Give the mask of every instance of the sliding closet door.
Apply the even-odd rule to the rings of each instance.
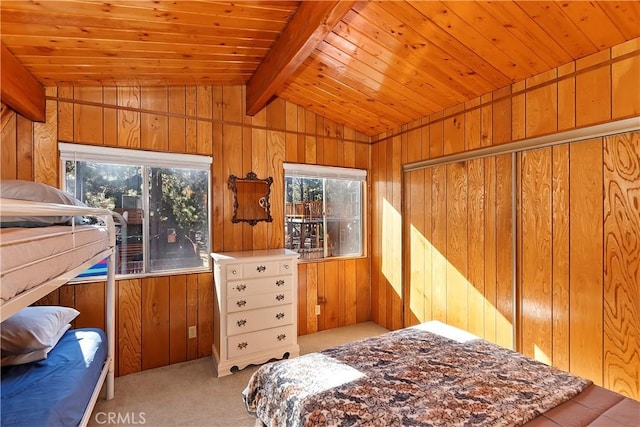
[[[520,156],[521,171],[518,257],[519,267],[519,351],[541,361],[590,379],[596,383],[635,398],[639,398],[640,348],[640,133],[628,133],[522,152]]]
[[[602,384],[603,303],[603,157],[603,139],[597,138],[592,140],[521,152],[520,227],[519,251],[520,275],[519,281],[520,319],[519,350],[527,356],[589,378],[598,384]]]
[[[514,235],[513,231],[514,217],[514,179],[512,154],[435,166],[408,172],[404,174],[405,225],[405,323],[412,324],[432,320],[439,320],[468,331],[509,348],[513,348],[514,332]]]
[[[521,172],[520,209],[519,261],[520,265],[520,342],[519,349],[522,353],[563,369],[569,369],[569,334],[570,322],[568,311],[570,301],[569,284],[569,145],[527,151],[520,155]]]
[[[640,401],[640,133],[636,132],[604,138],[604,258],[604,350],[603,383],[605,387],[618,391]]]
[[[517,325],[517,350],[536,359],[590,379],[596,383],[636,399],[640,398],[640,229],[640,133],[636,132],[524,151],[518,154],[516,169],[511,154],[408,171],[404,175],[404,308],[406,325],[436,319],[469,331],[490,341],[512,348],[514,325]],[[514,169],[518,170],[516,187],[514,183]]]

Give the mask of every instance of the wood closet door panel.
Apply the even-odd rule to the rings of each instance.
[[[468,232],[467,246],[468,268],[468,321],[468,331],[479,336],[484,336],[484,312],[485,290],[485,211],[484,201],[485,197],[484,162],[481,158],[468,162],[468,206],[467,210],[468,218],[467,228]]]
[[[484,338],[489,341],[496,343],[497,319],[498,319],[496,307],[497,290],[496,285],[497,266],[496,259],[498,239],[496,225],[496,193],[497,189],[496,182],[496,166],[495,157],[491,157],[484,159],[485,167],[485,192],[484,207],[485,239],[483,265],[484,263],[484,277],[485,285],[483,297],[484,299]]]
[[[552,218],[551,165],[552,161],[551,148],[522,152],[520,197],[521,227],[520,257],[521,262],[520,293],[520,310],[521,352],[550,365],[552,357],[552,317],[545,315],[552,302]]]
[[[447,293],[447,257],[446,236],[447,212],[446,203],[447,191],[446,182],[447,178],[446,171],[446,166],[437,166],[432,168],[431,219],[431,243],[432,247],[431,276],[432,289],[430,302],[432,314],[432,319],[447,322],[447,311],[446,299]]]
[[[514,219],[514,157],[510,154],[496,156],[496,287],[496,302],[495,307],[497,311],[496,330],[496,343],[510,349],[514,349],[515,324],[514,311],[515,306],[514,281],[515,268],[514,261],[514,241],[515,237],[513,231]]]
[[[513,162],[511,154],[498,157],[435,166],[404,173],[405,209],[405,269],[405,323],[410,324],[420,321],[439,320],[467,330],[488,340],[513,349],[514,326],[513,239]]]
[[[604,137],[604,257],[604,386],[636,399],[640,399],[640,201],[640,132]]]
[[[425,253],[427,249],[427,244],[424,227],[425,211],[424,188],[424,170],[418,170],[405,175],[405,187],[408,191],[405,199],[405,210],[408,214],[406,218],[411,223],[405,230],[405,241],[409,246],[409,256],[405,257],[404,270],[404,278],[410,285],[405,288],[405,313],[404,325],[408,326],[418,324],[425,321],[425,304],[427,300],[425,293]]]
[[[602,385],[603,293],[603,206],[602,191],[603,187],[602,172],[602,138],[570,144],[570,294],[569,306],[570,344],[570,372],[590,379],[598,385]]]
[[[468,209],[467,190],[468,171],[466,162],[447,164],[446,211],[447,228],[446,233],[447,272],[446,299],[447,323],[461,329],[468,330],[468,297],[469,291],[468,264],[468,239],[467,234],[468,222],[467,213]]]
[[[570,350],[569,345],[569,277],[569,180],[570,175],[569,164],[569,144],[552,147],[552,177],[553,181],[552,200],[552,241],[553,267],[552,278],[553,282],[552,309],[553,353],[552,358],[553,365],[564,370],[568,370]]]

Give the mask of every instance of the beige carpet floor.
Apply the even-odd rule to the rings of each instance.
[[[248,427],[256,425],[255,418],[247,413],[242,402],[241,394],[251,375],[258,368],[253,366],[223,378],[216,378],[212,358],[208,357],[188,362],[177,364],[116,378],[114,399],[108,401],[101,399],[97,403],[88,426],[128,425],[160,427],[165,426],[193,426]],[[302,355],[344,343],[387,332],[384,328],[372,322],[357,324],[298,337]]]

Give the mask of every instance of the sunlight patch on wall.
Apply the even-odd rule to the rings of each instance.
[[[409,279],[410,283],[423,283],[425,286],[414,286],[410,287],[410,310],[419,322],[423,322],[427,321],[429,316],[426,311],[426,290],[430,288],[430,283],[431,276],[426,274],[425,261],[425,255],[429,249],[427,240],[424,237],[412,224],[410,230],[410,270]],[[427,281],[429,282],[429,286],[427,288]]]
[[[550,357],[541,349],[536,345],[534,345],[534,359],[548,365],[552,365],[552,361]]]
[[[420,323],[432,320],[438,320],[469,332],[495,343],[499,331],[512,333],[513,325],[476,286],[449,261],[415,226],[411,225],[409,236],[409,259],[411,263],[408,281],[411,312]],[[494,289],[497,284],[493,283]],[[546,363],[544,359],[539,359]]]
[[[383,201],[382,224],[382,272],[385,277],[399,297],[402,298],[402,285],[401,281],[402,275],[402,223],[400,214],[385,198]]]

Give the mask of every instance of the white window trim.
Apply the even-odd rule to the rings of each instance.
[[[62,162],[69,161],[78,161],[108,163],[112,163],[128,165],[160,167],[198,169],[209,170],[213,160],[211,156],[173,153],[159,152],[111,147],[86,145],[59,142],[58,146]]]
[[[304,177],[311,178],[343,179],[360,180],[366,180],[367,172],[366,170],[360,169],[340,167],[303,164],[284,163],[283,166],[286,176]]]

